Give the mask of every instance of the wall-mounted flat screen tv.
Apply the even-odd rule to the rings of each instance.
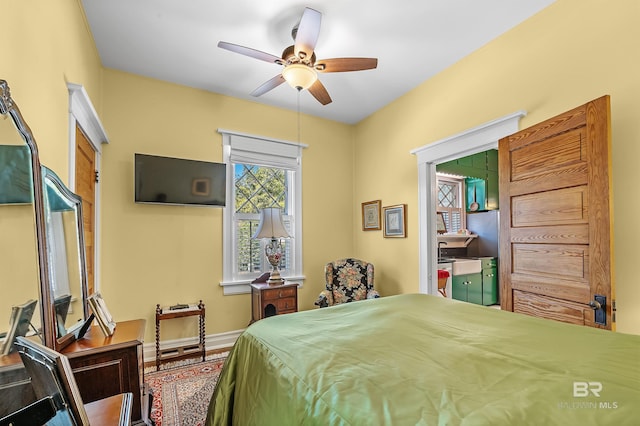
[[[135,153],[135,203],[163,204],[224,207],[226,196],[226,164],[220,163]]]

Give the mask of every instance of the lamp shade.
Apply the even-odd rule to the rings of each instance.
[[[271,239],[276,238],[290,238],[290,236],[283,224],[282,219],[281,209],[277,208],[265,208],[260,211],[260,220],[258,228],[254,235],[251,237],[254,239],[260,239],[267,238]]]
[[[308,89],[317,79],[317,74],[315,70],[309,66],[302,64],[296,63],[287,66],[282,72],[282,75],[291,87],[301,90]]]

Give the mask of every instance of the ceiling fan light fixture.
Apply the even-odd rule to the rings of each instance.
[[[298,63],[287,65],[282,72],[282,76],[288,83],[292,87],[299,90],[305,90],[312,86],[318,78],[315,70],[307,65]]]

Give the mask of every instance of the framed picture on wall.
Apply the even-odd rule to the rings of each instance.
[[[362,203],[362,227],[363,231],[377,230],[381,230],[381,200],[371,201]]]
[[[402,238],[406,237],[406,204],[401,204],[397,205],[383,207],[384,227],[383,236],[386,238]]]

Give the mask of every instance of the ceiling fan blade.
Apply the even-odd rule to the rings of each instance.
[[[218,43],[218,47],[237,53],[271,63],[282,64],[282,60],[280,57],[254,49],[230,43],[221,41]]]
[[[251,93],[252,96],[257,97],[273,89],[283,83],[285,80],[281,73],[266,82],[260,86]]]
[[[323,84],[317,79],[314,84],[308,89],[311,94],[323,105],[326,105],[332,102],[332,100]]]
[[[341,72],[356,71],[374,69],[377,67],[378,58],[335,58],[331,59],[320,60],[315,63],[314,67],[319,72]]]
[[[307,7],[304,11],[295,36],[295,53],[299,58],[303,59],[312,55],[316,45],[319,36],[322,14],[315,10]]]

